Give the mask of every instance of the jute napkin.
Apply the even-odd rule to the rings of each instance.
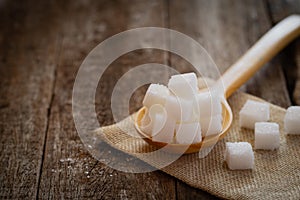
[[[232,142],[245,141],[251,143],[254,147],[254,134],[252,130],[243,129],[239,127],[239,111],[247,99],[262,101],[262,100],[247,94],[238,92],[228,99],[234,114],[234,121],[227,135],[223,140],[219,141],[212,151],[204,158],[199,158],[198,153],[184,155],[170,165],[160,169],[168,174],[175,177],[192,186],[208,192],[221,198],[234,199],[300,199],[300,136],[285,135],[283,128],[283,121],[286,109],[270,104],[270,111],[271,121],[278,123],[280,127],[280,148],[274,151],[254,150],[255,160],[255,168],[251,170],[233,171],[229,170],[224,160],[225,142]],[[147,157],[147,154],[140,154],[156,150],[156,148],[148,144],[142,139],[131,136],[127,133],[136,134],[132,124],[132,118],[129,117],[117,124],[101,128],[101,131],[98,130],[98,136],[105,140],[107,143],[115,148],[134,156],[154,167],[159,167],[159,162],[165,158],[159,156],[155,159]]]

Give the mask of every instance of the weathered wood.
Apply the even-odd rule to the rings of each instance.
[[[63,198],[76,199],[88,198],[99,199],[175,199],[175,179],[159,171],[142,174],[133,174],[116,171],[92,158],[82,144],[73,124],[71,105],[72,89],[76,73],[83,59],[93,47],[106,38],[121,31],[131,28],[143,26],[165,26],[165,4],[160,1],[129,1],[109,1],[103,2],[95,1],[91,4],[84,1],[76,1],[63,8],[67,16],[61,22],[63,26],[63,43],[57,70],[57,78],[51,110],[43,167],[39,192],[39,198],[48,198],[59,199]],[[159,52],[143,52],[139,51],[131,54],[122,56],[119,60],[113,63],[106,72],[99,86],[99,92],[96,97],[97,109],[99,120],[102,125],[113,124],[113,119],[110,110],[110,101],[111,93],[115,83],[122,74],[135,65],[145,62],[154,61],[165,63],[167,58]],[[103,156],[109,157],[113,150],[103,146]],[[130,161],[134,159],[119,152],[119,154]],[[135,109],[141,105],[136,105]]]
[[[57,18],[47,18],[48,15],[55,16],[58,14],[52,10],[43,10],[43,13],[38,6],[32,6],[26,2],[1,1],[0,8],[0,92],[1,99],[0,104],[0,131],[1,135],[0,140],[0,199],[32,199],[36,198],[44,145],[45,135],[47,129],[48,115],[48,110],[50,107],[54,79],[55,67],[60,47],[59,36],[56,31],[58,24]],[[49,33],[47,29],[53,30]],[[47,23],[43,22],[47,19]]]
[[[267,5],[269,10],[270,17],[274,24],[275,23],[276,23],[288,16],[294,14],[299,14],[300,12],[300,0],[266,0]]]
[[[281,58],[282,67],[285,73],[286,78],[286,82],[289,92],[292,103],[300,105],[300,83],[299,79],[300,75],[300,63],[299,59],[300,53],[300,41],[298,40],[291,45],[286,48],[282,54]],[[269,10],[271,20],[276,23],[288,16],[294,14],[300,14],[300,0],[268,0],[267,3]]]
[[[297,77],[296,78],[295,85],[293,93],[293,100],[296,105],[300,105],[300,40],[298,40],[296,45],[295,52],[295,56],[296,54],[295,59],[296,57],[295,62],[295,66],[297,69],[297,74],[296,72]]]
[[[269,19],[267,7],[262,1],[199,1],[194,1],[184,2],[179,0],[170,2],[170,28],[175,29],[192,37],[205,47],[218,66],[221,74],[232,64],[271,27],[271,22]],[[278,105],[287,107],[290,103],[283,73],[279,62],[275,59],[270,63],[265,66],[251,79],[243,86],[242,90],[258,96]],[[182,182],[177,182],[177,193],[180,198],[193,199],[203,197],[202,193],[185,186]],[[170,62],[180,71],[187,71],[192,69],[186,66],[186,62],[179,58],[173,55]],[[205,198],[213,198],[210,196],[205,194]]]

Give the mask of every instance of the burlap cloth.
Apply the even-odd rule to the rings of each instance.
[[[232,142],[245,141],[251,143],[254,147],[254,134],[252,130],[241,129],[239,126],[239,111],[247,99],[262,100],[247,94],[241,93],[236,93],[228,100],[234,114],[233,124],[226,137],[217,144],[207,157],[200,159],[197,153],[184,155],[170,165],[161,169],[164,172],[173,176],[194,187],[208,192],[221,198],[234,199],[300,199],[300,136],[284,135],[283,121],[286,109],[270,104],[270,111],[271,121],[278,123],[280,127],[280,148],[274,151],[254,150],[255,160],[255,168],[251,170],[233,171],[229,170],[224,160],[224,156],[225,142]],[[131,133],[136,132],[132,125],[132,120],[130,117],[117,124],[101,128],[101,132],[98,136],[105,138],[106,142],[115,148],[134,156],[156,168],[161,158],[154,159],[150,159],[144,154],[138,153],[146,153],[155,150],[156,148],[146,143],[144,140],[129,136],[124,132]]]

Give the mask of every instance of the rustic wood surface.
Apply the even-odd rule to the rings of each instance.
[[[0,199],[37,198],[46,199],[86,199],[214,199],[215,197],[205,192],[191,187],[159,171],[141,174],[125,173],[111,169],[92,157],[84,147],[75,129],[72,116],[72,90],[77,71],[84,58],[95,46],[108,37],[128,29],[146,26],[154,26],[172,28],[188,35],[202,44],[208,51],[222,73],[232,64],[261,36],[276,23],[288,15],[300,12],[300,0],[272,0],[258,1],[252,0],[238,1],[232,0],[220,1],[216,0],[206,1],[157,0],[151,1],[141,0],[91,1],[80,0],[74,1],[15,1],[1,0],[0,5],[0,142]],[[300,40],[289,45],[284,51],[264,67],[240,89],[286,108],[294,103],[300,105]],[[97,110],[99,122],[103,125],[113,124],[113,120],[110,108],[110,98],[114,85],[122,73],[139,64],[154,62],[170,64],[182,73],[192,69],[186,61],[172,54],[156,50],[154,51],[136,51],[123,56],[113,63],[107,71],[97,96]],[[131,111],[139,109],[145,87],[140,89],[131,103]],[[135,159],[120,153],[119,154],[129,160]]]

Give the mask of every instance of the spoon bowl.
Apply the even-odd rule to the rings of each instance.
[[[223,120],[222,127],[222,132],[216,135],[205,137],[203,137],[201,142],[199,143],[187,144],[172,144],[174,143],[169,144],[161,142],[153,141],[152,138],[145,133],[140,129],[141,124],[141,120],[142,120],[146,112],[146,107],[142,107],[137,113],[135,121],[135,127],[138,132],[145,141],[151,145],[161,148],[166,146],[167,147],[163,149],[167,151],[167,152],[174,153],[180,153],[184,152],[184,154],[188,154],[197,152],[201,149],[199,148],[204,148],[212,146],[219,140],[220,140],[225,137],[225,136],[231,125],[233,118],[232,110],[231,109],[227,101],[225,99],[221,102],[222,104],[222,116]]]

